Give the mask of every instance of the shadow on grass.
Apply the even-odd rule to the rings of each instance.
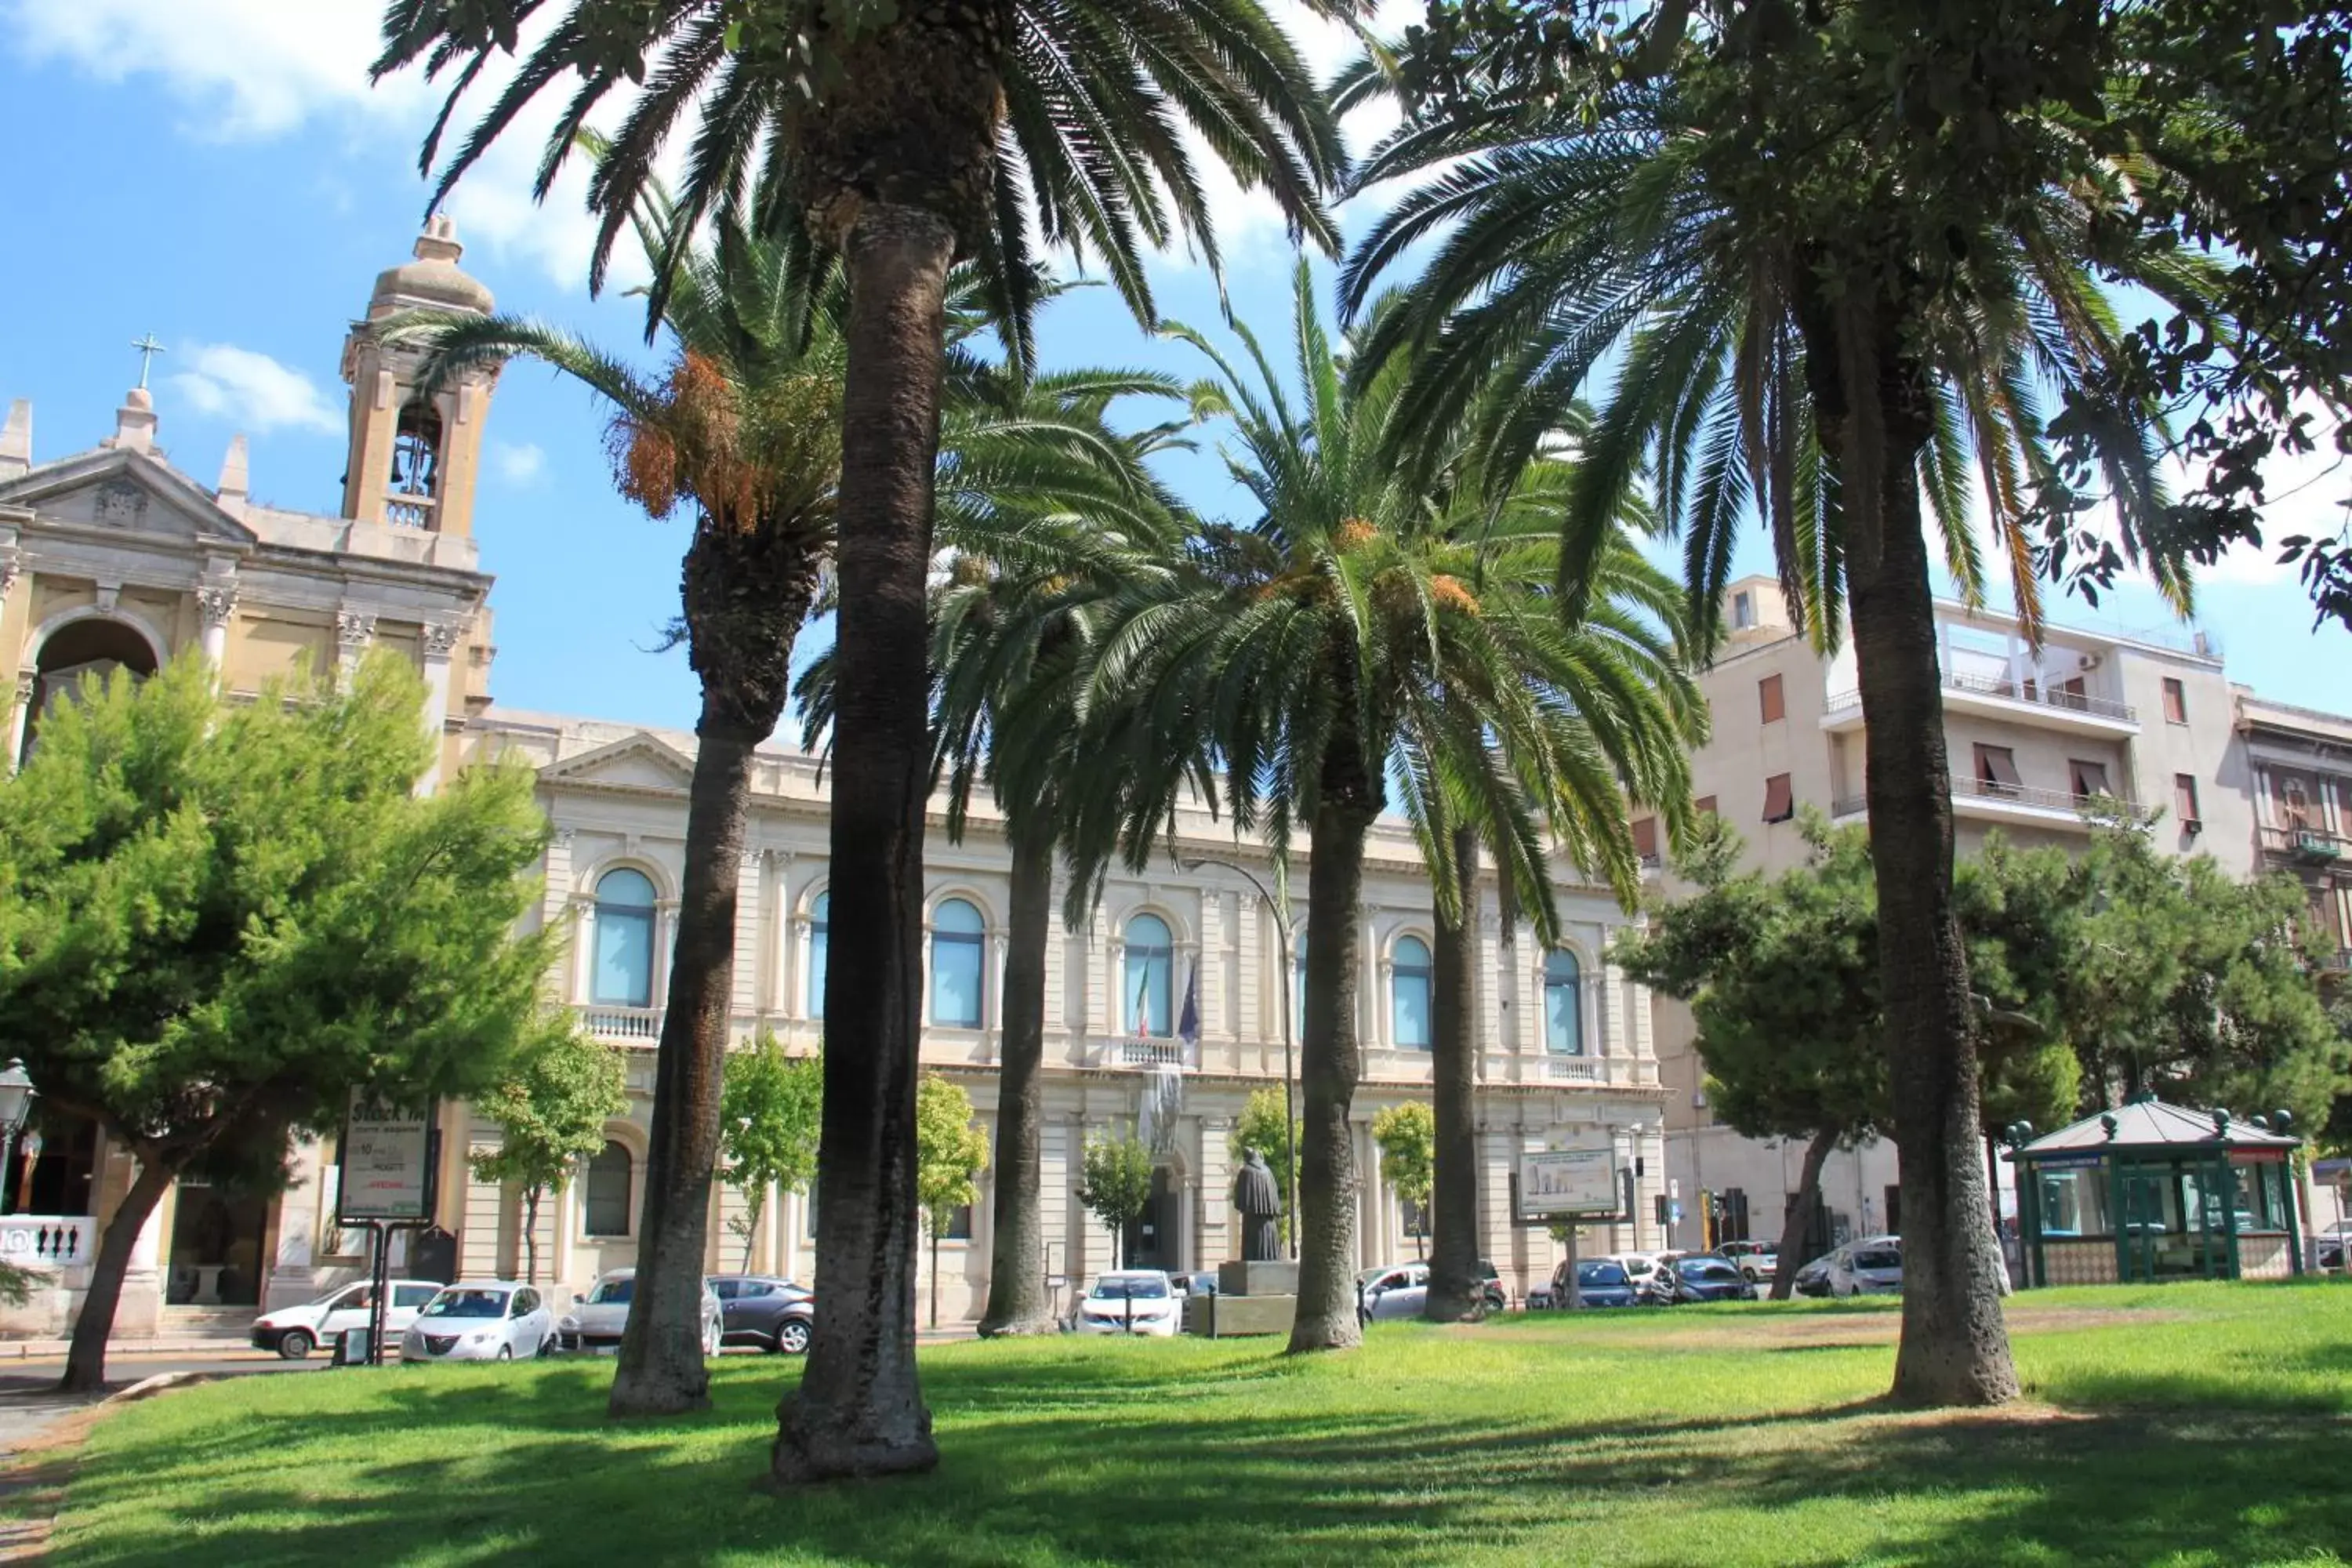
[[[1716,1419],[1516,1426],[1407,1407],[1337,1404],[1260,1414],[1215,1407],[1254,1382],[1278,1386],[1297,1363],[1252,1358],[1171,1376],[1141,1358],[1109,1356],[992,1368],[977,1355],[926,1369],[949,1459],[934,1477],[772,1499],[755,1493],[780,1380],[771,1372],[721,1377],[713,1411],[673,1424],[612,1426],[601,1415],[605,1377],[593,1369],[462,1384],[413,1376],[352,1411],[248,1413],[161,1441],[94,1454],[75,1487],[69,1525],[53,1560],[67,1564],[850,1562],[948,1568],[1010,1563],[1417,1563],[1482,1554],[1625,1564],[1735,1560],[1701,1532],[1708,1521],[1745,1520],[1758,1534],[1744,1560],[2121,1563],[2270,1561],[2352,1547],[2352,1524],[2335,1487],[2344,1421],[2242,1411],[1901,1418],[1870,1405]],[[282,1442],[359,1451],[329,1472],[289,1471],[272,1451]]]

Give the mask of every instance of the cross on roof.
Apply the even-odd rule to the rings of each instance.
[[[135,341],[130,345],[142,353],[142,368],[138,387],[144,391],[148,386],[150,370],[154,354],[169,352],[154,337],[151,331],[141,340]]]

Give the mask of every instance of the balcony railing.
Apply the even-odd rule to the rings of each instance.
[[[2128,722],[2137,722],[2137,710],[2130,705],[2098,697],[1995,678],[1953,673],[1942,676],[1941,684],[1946,689],[2021,702],[2058,710]],[[1848,688],[1828,695],[1824,711],[1834,714],[1861,707],[1859,689]]]
[[[2322,952],[2315,960],[2315,968],[2322,973],[2338,975],[2352,973],[2352,949],[2338,948],[2330,952]]]
[[[2272,853],[2284,855],[2306,864],[2326,864],[2352,858],[2352,839],[2318,828],[2293,824],[2278,827],[2264,826],[2259,830],[2263,847]]]
[[[661,1035],[664,1010],[656,1007],[632,1007],[586,1004],[577,1008],[583,1026],[593,1038],[612,1043],[647,1046],[657,1044]]]
[[[1170,1066],[1183,1068],[1198,1067],[1198,1062],[1184,1040],[1175,1037],[1135,1037],[1131,1036],[1097,1040],[1093,1061],[1097,1068],[1144,1068]]]
[[[1601,1058],[1586,1056],[1551,1055],[1544,1058],[1543,1076],[1548,1079],[1570,1082],[1604,1082],[1607,1075]]]
[[[0,1261],[23,1268],[56,1271],[88,1264],[93,1249],[97,1222],[93,1216],[71,1216],[17,1215],[0,1219]]]
[[[2096,805],[2130,807],[2128,799],[2110,794],[2086,795],[2022,785],[2011,785],[1956,775],[1950,782],[1954,799],[1971,798],[2077,814]],[[1866,796],[1852,795],[1833,799],[1830,812],[1833,819],[1862,815],[1867,811]]]

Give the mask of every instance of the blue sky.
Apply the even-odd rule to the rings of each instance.
[[[0,0],[0,140],[11,163],[9,243],[0,247],[0,400],[33,399],[37,460],[88,447],[105,435],[139,362],[129,342],[150,331],[168,347],[153,372],[161,441],[182,469],[210,484],[234,433],[251,438],[253,493],[269,504],[335,511],[344,460],[340,346],[378,270],[406,258],[425,198],[414,162],[432,94],[415,80],[371,90],[365,80],[379,0]],[[696,696],[682,654],[651,652],[675,607],[682,528],[653,523],[613,494],[593,401],[535,366],[516,365],[498,391],[476,529],[498,582],[496,697],[508,706],[687,726]],[[586,226],[572,185],[539,209],[525,194],[535,141],[495,153],[452,202],[470,269],[496,291],[501,307],[561,321],[614,347],[634,347],[642,321],[634,300],[585,296]],[[2222,646],[2232,677],[2283,700],[2343,710],[2352,634],[2312,630],[2310,610],[2292,575],[2248,554],[2230,559],[2200,589],[2200,625]],[[1216,190],[1234,307],[1270,340],[1286,334],[1290,249],[1268,205],[1235,190]],[[1108,291],[1089,291],[1055,307],[1040,329],[1045,360],[1199,370],[1191,352],[1145,337]],[[2347,489],[2342,472],[2314,464],[2287,476],[2274,532],[2329,530]],[[1165,314],[1214,326],[1218,293],[1204,268],[1176,255],[1153,272]],[[2088,609],[2076,601],[2054,607],[2056,620],[2161,628],[2170,618],[2152,595],[2134,588]],[[1197,506],[1218,510],[1235,500],[1213,458],[1185,462],[1172,476]],[[1761,536],[1746,542],[1742,568],[1765,566]],[[1319,58],[1337,59],[1340,41],[1327,34],[1309,40]]]

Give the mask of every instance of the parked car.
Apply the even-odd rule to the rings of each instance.
[[[1727,1258],[1712,1254],[1693,1254],[1675,1260],[1663,1273],[1664,1299],[1669,1302],[1683,1303],[1755,1300],[1759,1292],[1756,1283]]]
[[[1637,1288],[1648,1289],[1665,1262],[1659,1254],[1643,1252],[1629,1252],[1611,1255],[1611,1260],[1619,1264]]]
[[[1792,1289],[1796,1294],[1808,1297],[1827,1297],[1830,1293],[1828,1275],[1832,1257],[1826,1255],[1810,1261],[1799,1268],[1792,1280]]]
[[[557,1347],[564,1351],[603,1354],[618,1353],[634,1294],[634,1268],[608,1271],[556,1324]],[[702,1346],[705,1356],[717,1355],[723,1339],[723,1313],[719,1299],[706,1278],[702,1293]]]
[[[748,1344],[788,1355],[806,1352],[814,1331],[814,1292],[786,1279],[754,1275],[724,1275],[713,1277],[709,1282],[721,1310],[721,1344]]]
[[[2352,1220],[2339,1220],[2321,1229],[2315,1237],[2316,1266],[2322,1269],[2344,1269],[2347,1266],[2347,1253],[2352,1250]]]
[[[1167,1273],[1158,1269],[1126,1269],[1097,1275],[1080,1303],[1073,1325],[1078,1332],[1127,1333],[1174,1337],[1181,1324],[1182,1302]]]
[[[399,1357],[403,1363],[517,1360],[543,1354],[551,1347],[554,1331],[551,1312],[539,1289],[509,1280],[461,1282],[439,1289],[401,1338]]]
[[[1429,1277],[1426,1264],[1390,1265],[1360,1272],[1357,1280],[1360,1320],[1366,1321],[1418,1318],[1425,1309]]]
[[[1829,1295],[1848,1298],[1872,1293],[1901,1292],[1903,1277],[1900,1238],[1893,1236],[1881,1236],[1850,1243],[1831,1253],[1826,1275]]]
[[[332,1346],[346,1331],[372,1327],[373,1291],[370,1281],[344,1285],[310,1302],[276,1310],[257,1319],[251,1328],[251,1342],[258,1349],[272,1351],[289,1360],[302,1360],[320,1346]],[[392,1280],[385,1319],[386,1340],[407,1330],[423,1307],[443,1288],[437,1281]]]
[[[1489,1312],[1501,1312],[1508,1308],[1508,1294],[1502,1283],[1499,1274],[1491,1259],[1482,1258],[1476,1261],[1477,1276],[1484,1288],[1486,1309]]]
[[[1205,1270],[1172,1271],[1169,1276],[1172,1287],[1181,1297],[1210,1297],[1218,1294],[1218,1278],[1214,1271]]]
[[[1581,1260],[1577,1266],[1578,1299],[1584,1308],[1629,1308],[1638,1304],[1638,1289],[1621,1264],[1609,1258]],[[1567,1310],[1571,1304],[1568,1289],[1568,1264],[1564,1259],[1557,1268],[1550,1282],[1529,1294],[1529,1310],[1551,1309]]]
[[[1777,1244],[1757,1240],[1741,1240],[1724,1243],[1717,1250],[1753,1282],[1770,1284],[1778,1275]]]

